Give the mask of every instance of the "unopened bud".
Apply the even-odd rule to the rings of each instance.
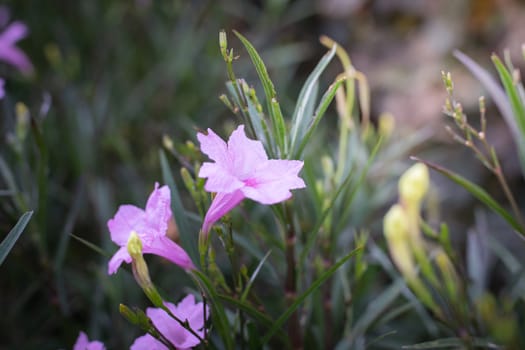
[[[408,232],[409,224],[407,216],[401,205],[396,204],[388,211],[384,218],[383,225],[383,229],[389,248],[392,259],[402,274],[408,279],[412,279],[416,277],[416,271],[413,256],[408,239]]]
[[[403,204],[404,203],[410,206],[418,206],[428,190],[429,186],[429,172],[427,166],[422,163],[417,163],[407,170],[401,177],[398,184],[399,195]]]
[[[175,148],[174,147],[173,140],[167,135],[163,135],[162,139],[163,145],[165,148],[171,151]]]
[[[389,113],[385,113],[380,115],[379,120],[379,124],[378,129],[379,133],[382,137],[387,138],[391,135],[395,127],[395,119],[393,115]]]
[[[225,31],[223,30],[222,29],[219,33],[219,45],[221,53],[225,59],[228,57],[227,48],[227,36]]]

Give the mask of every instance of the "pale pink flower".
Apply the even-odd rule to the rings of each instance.
[[[298,175],[303,165],[303,161],[289,160],[269,159],[261,142],[247,138],[244,129],[244,125],[240,125],[231,135],[227,143],[210,129],[208,129],[208,134],[198,133],[197,137],[201,146],[201,151],[209,156],[215,163],[205,162],[200,169],[198,176],[207,179],[205,186],[206,191],[217,193],[204,219],[202,231],[207,233],[213,224],[236,206],[245,198],[249,198],[265,205],[269,205],[284,201],[291,197],[290,189],[297,189],[306,187],[303,181]]]
[[[14,66],[22,72],[25,73],[30,73],[33,68],[30,61],[23,51],[16,46],[17,42],[27,36],[28,32],[27,26],[23,23],[19,21],[15,21],[6,27],[4,31],[0,35],[0,60],[8,63]]]
[[[84,332],[80,332],[80,333],[74,345],[73,350],[104,350],[106,349],[103,343],[99,341],[92,341],[90,342],[87,336]]]
[[[121,205],[113,218],[108,221],[108,226],[111,236],[112,241],[121,247],[114,255],[109,262],[108,267],[108,273],[111,274],[115,273],[123,262],[130,263],[132,259],[127,250],[127,244],[131,233],[135,232],[141,240],[143,253],[148,254],[154,254],[165,258],[185,269],[193,269],[194,265],[188,255],[181,247],[166,236],[168,225],[168,221],[172,216],[170,205],[171,198],[168,186],[159,187],[157,182],[153,191],[148,199],[145,210],[132,205]]]
[[[194,335],[183,327],[166,312],[159,308],[148,308],[146,311],[147,316],[151,319],[154,325],[160,332],[167,339],[179,350],[185,349],[189,349],[199,344],[200,340]],[[195,303],[195,297],[190,294],[175,306],[174,304],[165,302],[165,306],[176,316],[182,321],[187,321],[192,330],[202,338],[204,335],[204,307],[202,302]],[[131,345],[130,350],[169,350],[166,346],[149,334],[147,334],[136,339],[134,343]],[[206,315],[209,316],[209,310],[206,308]]]

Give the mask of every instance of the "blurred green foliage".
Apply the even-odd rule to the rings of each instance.
[[[6,0],[12,19],[26,21],[32,33],[19,44],[33,62],[36,73],[28,78],[15,74],[9,66],[0,65],[0,76],[6,77],[7,97],[0,102],[0,232],[9,232],[23,212],[36,210],[26,230],[0,268],[0,349],[47,349],[70,348],[80,330],[86,330],[92,339],[103,339],[109,349],[127,348],[138,332],[121,318],[118,305],[148,305],[129,272],[123,271],[110,279],[105,272],[109,256],[116,248],[109,240],[106,223],[121,202],[142,205],[154,182],[175,175],[174,183],[183,184],[178,168],[189,165],[184,183],[190,191],[181,191],[182,203],[189,211],[202,213],[207,204],[201,193],[203,182],[192,184],[193,165],[203,160],[193,145],[184,142],[195,138],[195,129],[212,127],[221,134],[246,119],[236,117],[218,100],[221,93],[232,92],[218,43],[219,30],[238,30],[256,47],[270,73],[286,123],[290,126],[300,89],[325,49],[317,43],[318,32],[337,24],[347,41],[365,37],[375,17],[366,14],[379,14],[378,22],[394,21],[396,29],[383,40],[390,41],[394,33],[403,36],[410,28],[422,26],[424,15],[397,9],[385,12],[385,2],[373,1],[362,5],[360,20],[322,19],[320,2],[301,0],[244,1],[240,0],[211,1],[70,1]],[[313,128],[318,133],[297,153],[307,161],[303,173],[309,189],[298,195],[293,208],[301,219],[297,249],[300,266],[299,291],[305,291],[316,279],[326,277],[326,269],[355,248],[364,246],[329,281],[305,299],[301,322],[305,320],[304,341],[311,348],[397,349],[401,346],[448,336],[437,345],[456,347],[469,343],[461,335],[489,335],[494,341],[520,345],[516,335],[523,329],[523,258],[503,243],[487,237],[490,229],[481,222],[487,213],[476,210],[475,232],[462,235],[467,251],[454,261],[464,280],[472,280],[470,301],[477,329],[447,329],[422,307],[385,254],[380,225],[385,208],[395,199],[395,179],[405,167],[406,154],[428,136],[426,131],[405,133],[402,126],[393,135],[387,117],[380,119],[373,104],[367,111],[363,95],[354,101],[357,75],[340,84],[348,91],[338,109],[329,108],[323,122]],[[285,274],[284,268],[274,269],[267,261],[283,268],[285,257],[282,252],[267,255],[266,247],[279,246],[276,225],[264,208],[248,203],[230,218],[233,227],[242,227],[233,241],[242,252],[242,268],[234,272],[224,253],[217,248],[217,264],[226,277],[216,285],[231,283],[236,272],[248,280],[249,272],[260,272],[252,287],[259,290],[268,314],[277,319],[285,307],[278,282]],[[192,282],[187,275],[169,265],[160,263],[149,266],[163,296],[177,300]],[[240,40],[230,40],[229,44],[240,57],[233,60],[237,77],[246,79],[247,90],[253,86],[264,105],[263,88]],[[481,27],[490,16],[479,8],[490,8],[491,0],[470,4],[472,25]],[[348,65],[343,61],[343,67],[332,63],[318,82],[323,92]],[[160,166],[159,151],[167,134],[174,144]],[[189,231],[197,233],[200,217],[187,214]],[[237,300],[224,293],[221,300],[232,307]],[[246,331],[253,336],[259,331],[249,320]],[[242,230],[262,232],[258,237],[242,235]],[[491,279],[491,268],[503,274]],[[246,213],[253,221],[244,227]],[[195,205],[190,195],[202,197]],[[362,94],[366,86],[358,85],[357,92]],[[304,109],[315,108],[302,101]],[[301,138],[306,130],[297,130]]]

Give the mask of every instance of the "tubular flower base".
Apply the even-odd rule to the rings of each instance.
[[[113,218],[108,221],[108,226],[111,236],[112,241],[121,247],[114,255],[109,262],[108,267],[108,274],[114,274],[123,262],[130,263],[132,259],[127,249],[127,243],[133,232],[137,234],[142,244],[142,252],[145,254],[154,254],[165,258],[185,269],[193,269],[194,265],[188,255],[181,247],[166,236],[168,225],[168,221],[172,215],[170,204],[171,199],[169,188],[166,186],[159,187],[157,182],[155,188],[148,199],[145,210],[132,205],[121,205]]]
[[[200,340],[193,334],[183,327],[166,312],[159,308],[147,308],[146,313],[160,333],[178,349],[189,349],[199,344]],[[165,306],[178,318],[189,325],[193,331],[201,337],[204,337],[204,311],[202,302],[196,303],[194,296],[190,294],[183,299],[180,303],[176,305],[166,302]],[[169,350],[166,346],[149,334],[147,334],[136,339],[129,350]],[[206,316],[210,312],[206,309]]]
[[[197,137],[200,143],[202,152],[209,156],[215,163],[205,162],[200,169],[198,176],[207,179],[205,186],[206,191],[217,193],[205,217],[202,229],[204,233],[208,232],[214,223],[240,203],[245,197],[266,205],[275,204],[289,199],[293,194],[289,190],[302,188],[306,185],[298,175],[303,166],[303,162],[296,160],[287,160],[269,159],[261,142],[247,138],[244,129],[244,125],[240,125],[231,135],[227,143],[210,129],[207,135],[198,132]]]

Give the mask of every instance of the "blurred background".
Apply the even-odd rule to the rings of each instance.
[[[25,210],[36,210],[29,227],[0,269],[0,349],[70,349],[80,330],[86,330],[92,338],[107,340],[108,349],[126,348],[139,332],[118,315],[118,302],[132,304],[143,297],[129,274],[121,273],[110,280],[104,271],[108,259],[71,237],[70,232],[100,247],[108,253],[115,251],[105,224],[122,202],[143,206],[155,181],[161,180],[158,151],[166,134],[178,145],[195,138],[196,128],[213,128],[222,135],[226,125],[239,122],[217,98],[225,91],[226,69],[218,48],[218,32],[225,28],[236,54],[240,56],[234,67],[238,75],[259,89],[253,67],[241,45],[231,32],[234,28],[248,38],[261,54],[277,89],[285,116],[291,115],[301,85],[326,50],[319,42],[320,35],[327,35],[342,44],[349,53],[355,67],[367,75],[371,90],[373,120],[382,112],[393,113],[398,128],[409,130],[429,129],[431,137],[416,151],[469,177],[473,181],[491,188],[492,179],[464,148],[454,143],[443,128],[448,121],[441,112],[446,95],[439,71],[452,71],[457,95],[467,113],[477,120],[478,96],[484,94],[482,87],[452,55],[453,49],[460,49],[493,72],[489,54],[509,49],[516,66],[522,63],[521,45],[525,40],[525,1],[502,0],[413,1],[409,0],[263,0],[121,1],[14,0],[2,2],[12,21],[22,21],[29,27],[29,35],[18,43],[35,67],[30,75],[21,74],[7,64],[0,64],[0,76],[5,77],[6,96],[0,102],[0,190],[16,188],[17,192],[3,191],[0,200],[0,240]],[[498,149],[510,181],[516,189],[523,188],[513,144],[499,115],[489,102],[490,139]],[[468,194],[438,177],[433,180],[443,189],[441,200],[455,216],[449,219],[461,229],[475,224],[475,204]],[[162,283],[167,288],[183,284],[185,276],[176,272]],[[327,86],[342,69],[334,60],[324,78]]]

